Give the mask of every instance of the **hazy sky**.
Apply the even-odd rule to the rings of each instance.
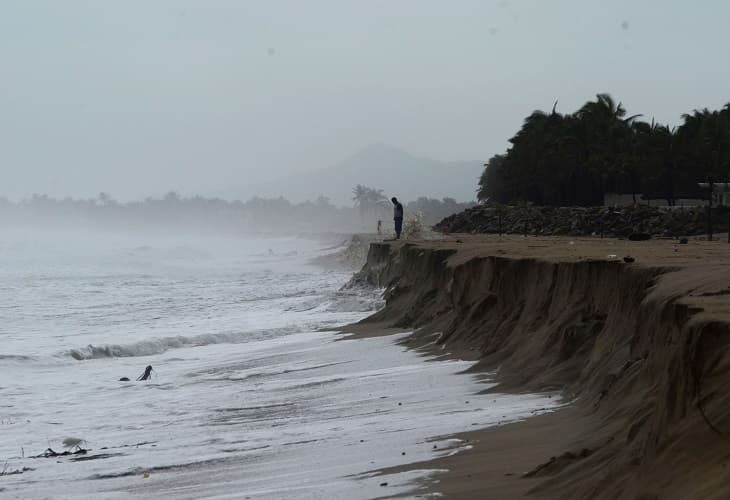
[[[420,156],[446,160],[469,159],[485,160],[504,149],[524,117],[536,108],[549,109],[557,98],[560,111],[569,112],[599,92],[610,92],[632,112],[676,124],[682,113],[701,107],[717,108],[730,100],[729,34],[730,2],[723,0],[477,0],[473,1],[221,0],[0,0],[0,193],[15,199],[37,193],[91,197],[103,190],[122,200],[171,191],[208,194],[292,172],[331,165],[369,143],[386,142]]]

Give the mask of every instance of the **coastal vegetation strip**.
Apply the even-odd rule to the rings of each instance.
[[[658,123],[641,114],[629,115],[623,105],[607,94],[598,94],[595,101],[589,101],[573,113],[559,113],[557,101],[550,112],[537,110],[527,117],[519,131],[509,140],[510,145],[505,153],[493,156],[488,162],[479,182],[478,200],[502,203],[524,201],[539,205],[562,206],[596,206],[604,204],[604,196],[609,193],[632,194],[635,202],[641,200],[641,194],[648,198],[661,199],[671,206],[681,198],[704,198],[708,195],[697,183],[730,182],[730,103],[719,110],[700,109],[683,115],[681,124],[676,127]]]
[[[244,230],[248,231],[301,233],[306,232],[352,232],[354,228],[365,227],[374,234],[379,218],[391,228],[392,207],[381,191],[358,184],[353,190],[353,207],[336,206],[324,195],[312,201],[294,203],[283,197],[272,198],[254,197],[244,202],[197,196],[182,196],[172,191],[160,198],[148,198],[142,201],[119,201],[103,191],[95,198],[86,199],[58,198],[37,194],[19,201],[12,201],[0,196],[0,225],[11,225],[15,224],[40,226],[79,225],[105,229],[146,228],[186,229],[193,228],[207,232],[230,232]],[[447,216],[474,206],[474,202],[459,202],[452,198],[435,199],[422,196],[405,204],[406,214],[420,214],[425,224],[432,225]]]

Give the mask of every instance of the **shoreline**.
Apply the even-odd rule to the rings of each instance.
[[[556,457],[563,454],[566,441],[579,443],[579,435],[591,427],[591,422],[574,407],[565,407],[543,414],[529,417],[525,420],[447,436],[447,439],[459,439],[469,447],[448,456],[414,464],[377,471],[383,475],[400,473],[421,469],[431,469],[438,472],[416,481],[413,489],[402,497],[407,498],[413,495],[441,494],[447,498],[470,499],[499,498],[541,498],[531,490],[539,487],[543,479],[539,476],[531,477],[525,476],[535,470],[535,465],[547,457]]]
[[[590,496],[601,498],[717,497],[730,492],[724,473],[728,460],[707,420],[719,429],[730,428],[730,418],[722,388],[730,379],[725,367],[730,361],[730,350],[724,334],[730,327],[730,249],[724,242],[693,240],[686,246],[670,240],[633,241],[607,239],[558,237],[509,237],[453,235],[444,241],[376,243],[370,247],[367,265],[354,279],[385,287],[386,307],[371,317],[341,331],[367,337],[370,332],[414,331],[400,342],[405,347],[479,362],[471,372],[499,370],[491,392],[521,393],[558,389],[575,404],[525,421],[459,434],[472,448],[451,456],[377,472],[383,474],[419,469],[445,470],[415,484],[412,494],[439,493],[455,498],[572,498]],[[592,337],[565,352],[566,338],[584,335]],[[561,344],[564,352],[534,341],[526,333]],[[506,295],[523,301],[519,311],[510,309]],[[702,395],[692,393],[697,378],[705,381]],[[700,345],[712,335],[711,353]],[[696,367],[697,348],[703,351],[703,363]],[[570,313],[561,316],[561,302]],[[542,283],[551,282],[546,290],[539,289]],[[543,360],[537,370],[528,367]],[[625,255],[635,260],[625,264]],[[494,330],[503,334],[496,340]],[[695,352],[687,352],[687,342]]]
[[[440,437],[445,441],[458,440],[461,444],[453,448],[455,452],[446,456],[384,469],[375,469],[364,473],[381,477],[431,469],[434,473],[416,478],[410,491],[386,498],[411,498],[416,495],[436,494],[451,498],[480,500],[486,498],[522,498],[541,483],[541,477],[527,478],[523,477],[547,458],[563,454],[566,442],[580,444],[580,434],[590,428],[590,418],[586,417],[579,406],[568,402],[563,402],[558,408],[518,421],[495,425],[476,430],[468,430]],[[411,333],[407,329],[388,327],[386,323],[345,325],[337,331],[346,335],[343,340],[355,340]],[[463,355],[439,352],[431,347],[409,345],[412,338],[407,337],[397,343],[428,357],[435,355],[434,362],[449,359],[467,360]],[[480,384],[499,384],[499,377],[478,380]],[[476,375],[491,371],[481,366],[476,373],[471,370],[462,373]],[[508,394],[525,394],[521,391],[503,391]],[[486,388],[480,393],[490,393],[493,389]],[[475,361],[475,356],[471,355],[467,361]]]

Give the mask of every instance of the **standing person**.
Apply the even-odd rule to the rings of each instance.
[[[403,208],[402,204],[398,201],[396,197],[393,197],[391,200],[394,206],[394,220],[396,236],[396,239],[400,239],[402,229],[403,217]]]

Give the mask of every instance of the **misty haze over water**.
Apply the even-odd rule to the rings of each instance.
[[[320,265],[346,249],[343,234],[362,233],[360,258],[370,240],[387,238],[393,230],[393,196],[398,196],[410,221],[426,227],[475,205],[485,163],[515,146],[510,139],[535,109],[574,110],[603,91],[617,96],[617,103],[671,129],[689,109],[720,108],[727,100],[727,2],[536,0],[309,0],[172,0],[108,2],[89,0],[8,0],[0,6],[0,373],[0,497],[45,498],[56,496],[171,498],[240,497],[242,491],[258,498],[375,498],[385,494],[375,468],[397,467],[454,452],[460,442],[443,437],[518,420],[554,408],[558,401],[542,394],[483,394],[483,378],[470,375],[471,362],[430,358],[396,344],[402,337],[344,338],[337,328],[363,319],[383,307],[383,290],[349,283],[354,269]],[[538,177],[527,167],[518,181],[510,170],[491,170],[506,201],[530,206],[519,188],[549,177],[557,192],[566,182],[548,162]],[[405,493],[429,471],[390,475],[387,494]],[[534,137],[515,164],[533,167]],[[151,380],[136,381],[147,365],[154,368]]]
[[[723,36],[730,6],[722,0],[699,2],[627,1],[608,2],[513,0],[464,0],[455,5],[438,1],[365,2],[321,0],[260,2],[171,0],[104,3],[82,0],[4,1],[0,7],[0,59],[4,60],[0,88],[0,195],[16,201],[36,195],[90,199],[103,191],[119,201],[137,201],[174,191],[181,195],[246,200],[257,194],[303,201],[323,194],[339,205],[338,194],[313,191],[303,199],[272,189],[271,183],[337,165],[370,144],[388,144],[421,158],[444,162],[467,160],[478,164],[503,151],[524,117],[536,109],[549,109],[557,99],[560,110],[573,110],[600,92],[609,92],[631,109],[663,123],[678,124],[681,114],[695,108],[717,109],[727,101],[726,84],[730,79]],[[397,195],[410,181],[400,178],[396,186],[352,178],[347,191],[359,183]],[[425,192],[402,197],[406,202],[422,196],[470,201],[463,192]],[[251,186],[261,186],[261,193],[248,191]],[[439,180],[434,177],[431,189],[437,191]]]

